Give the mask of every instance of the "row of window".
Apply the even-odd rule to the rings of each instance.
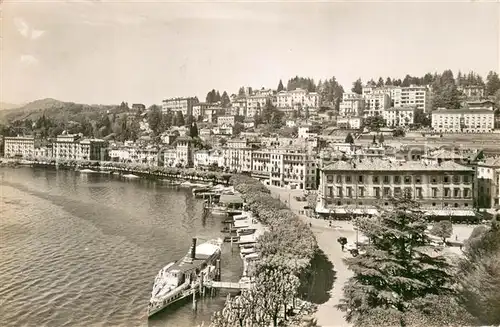
[[[348,205],[354,204],[350,202],[352,201],[345,201],[344,203],[341,201],[337,201],[336,204],[338,206],[342,206],[343,204]],[[445,203],[447,202],[443,203],[443,207],[450,207],[451,205],[451,203]],[[454,203],[453,206],[455,208],[459,208],[460,206],[460,204],[458,203]],[[356,204],[361,206],[365,204],[361,201],[360,201],[356,203]],[[463,203],[463,207],[469,207],[469,203]],[[432,207],[436,207],[437,205],[437,203],[436,202],[432,202]],[[389,202],[385,202],[384,204],[385,206],[389,206]]]
[[[441,195],[438,188],[431,188],[431,192],[430,197],[435,198],[443,197],[446,198],[464,198],[468,199],[472,197],[472,192],[470,188],[466,188],[462,189],[458,188],[444,188]],[[392,188],[388,187],[381,188],[379,187],[373,187],[372,196],[376,198],[387,197],[385,198],[402,196],[404,194],[412,195],[414,190],[410,187],[403,188],[397,187]],[[346,187],[344,195],[344,187],[337,187],[336,192],[336,197],[341,198],[345,197],[350,198],[354,197],[354,187]],[[365,187],[358,187],[356,195],[357,198],[362,198],[367,196]],[[415,198],[424,198],[424,193],[422,187],[415,187]],[[333,187],[329,186],[327,189],[327,196],[334,197]]]
[[[422,176],[416,175],[418,176],[397,176],[399,175],[393,176],[386,175],[384,176],[371,176],[371,180],[373,184],[380,184],[381,180],[385,184],[402,184],[400,183],[408,184],[412,184],[412,182],[416,184],[422,184]],[[449,175],[441,177],[437,176],[430,176],[430,184],[436,184],[441,182],[441,181],[445,184],[453,183],[454,184],[459,184],[462,182],[465,184],[469,184],[471,181],[471,177],[467,175],[454,175],[450,176]],[[357,181],[357,183],[364,183],[369,181],[369,176],[361,175],[354,176],[348,175],[327,175],[327,183],[333,183],[335,178],[335,183],[347,183],[345,184],[353,183],[353,181]]]

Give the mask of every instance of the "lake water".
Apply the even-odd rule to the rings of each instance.
[[[218,217],[203,217],[203,201],[194,198],[189,189],[174,188],[159,181],[131,180],[100,174],[88,174],[66,171],[24,168],[0,168],[0,325],[8,326],[195,326],[203,321],[208,325],[212,312],[221,309],[225,300],[224,292],[213,298],[206,298],[199,302],[197,311],[193,311],[189,300],[173,305],[148,321],[146,311],[155,275],[164,265],[185,255],[194,236],[205,239],[221,236],[222,219]],[[224,244],[222,260],[223,280],[238,281],[243,267],[237,251],[231,252],[230,245]]]

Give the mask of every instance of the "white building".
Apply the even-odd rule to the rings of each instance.
[[[223,157],[221,152],[216,150],[199,150],[194,153],[194,159],[193,163],[195,168],[199,168],[197,167],[204,168],[202,167],[207,168],[211,166],[222,166],[223,162]]]
[[[337,119],[337,127],[338,127],[342,129],[360,129],[362,125],[362,118],[360,117],[340,117],[338,118]]]
[[[222,154],[222,166],[228,170],[232,172],[250,172],[252,168],[252,147],[250,143],[247,139],[235,139],[233,140],[228,140],[226,145],[223,149]]]
[[[234,100],[231,104],[231,115],[238,116],[246,116],[247,114],[247,103],[246,99],[242,98],[244,99],[238,99]]]
[[[197,98],[193,97],[188,97],[186,98],[174,98],[166,99],[162,101],[162,109],[163,113],[172,112],[176,112],[181,111],[184,116],[193,115],[193,106],[199,102]]]
[[[392,89],[390,95],[393,102],[393,107],[399,107],[414,106],[418,109],[428,112],[431,110],[430,103],[430,97],[426,86],[411,86],[409,87],[398,87]]]
[[[472,85],[468,86],[458,86],[458,91],[462,92],[466,97],[471,98],[480,98],[484,97],[484,92],[485,90],[484,86],[478,85]]]
[[[365,99],[354,93],[351,93],[356,95],[359,97],[351,97],[343,98],[343,99],[339,106],[339,115],[343,117],[362,116],[363,116],[365,108]]]
[[[271,101],[272,103],[272,97],[265,95],[253,95],[255,96],[250,96],[246,98],[247,117],[253,117],[260,114],[266,105],[267,101]]]
[[[390,108],[385,110],[382,115],[388,127],[401,127],[408,126],[414,124],[415,110],[417,109],[414,107],[396,107],[394,108]]]
[[[235,116],[230,115],[228,116],[221,116],[217,117],[217,125],[220,126],[226,125],[227,126],[234,126],[235,124]]]
[[[276,148],[274,149],[267,149],[255,150],[252,154],[252,176],[267,181],[271,185],[282,187],[286,187],[302,189],[316,189],[316,167],[315,158],[303,151],[293,148]]]
[[[442,133],[489,133],[493,131],[494,127],[494,112],[489,110],[473,109],[475,110],[465,109],[445,109],[441,108],[432,112],[432,128],[436,131]]]
[[[4,157],[20,157],[24,158],[33,157],[35,153],[35,141],[34,137],[24,137],[20,136],[16,137],[4,137]]]
[[[390,96],[385,93],[371,92],[373,93],[365,95],[365,104],[364,117],[381,116],[384,110],[389,108],[391,104]]]
[[[315,92],[309,92],[303,89],[298,88],[291,91],[282,91],[277,94],[277,108],[284,110],[288,109],[297,110],[304,108],[317,108],[319,105],[319,95]]]

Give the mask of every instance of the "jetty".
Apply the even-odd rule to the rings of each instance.
[[[225,289],[237,290],[250,289],[253,285],[253,283],[249,282],[232,282],[214,281],[210,280],[205,282],[205,286],[208,288]]]

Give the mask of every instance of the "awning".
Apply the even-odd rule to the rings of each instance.
[[[425,210],[424,210],[426,215],[431,216],[451,216],[451,217],[455,216],[460,216],[475,217],[476,215],[474,211],[472,210],[443,210],[445,209],[437,210],[427,209]]]
[[[242,204],[244,203],[243,199],[239,196],[235,195],[223,194],[220,197],[219,201],[220,203],[229,204]]]

